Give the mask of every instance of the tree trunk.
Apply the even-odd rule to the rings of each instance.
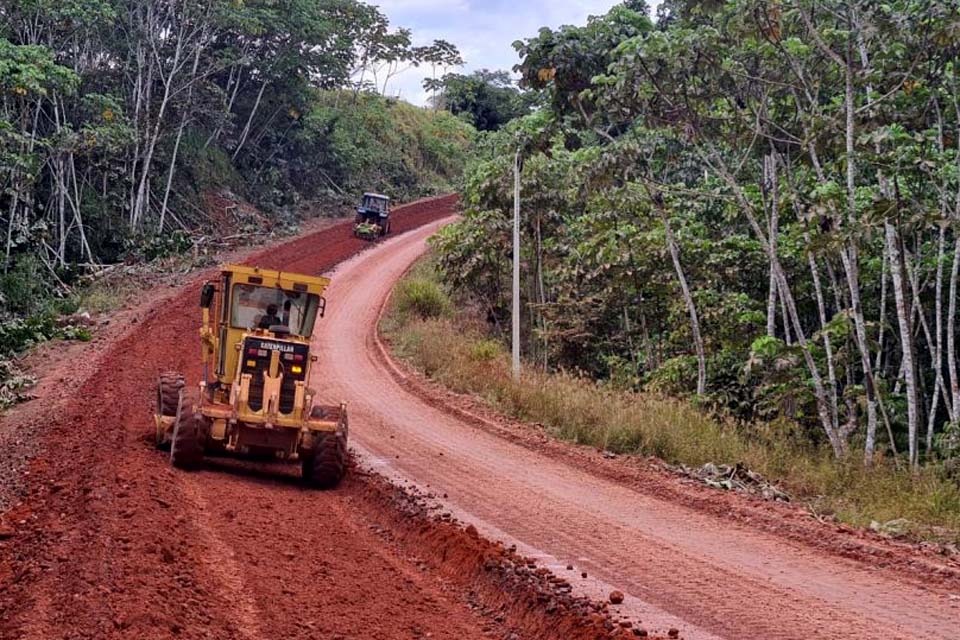
[[[890,259],[891,274],[901,343],[903,374],[904,375],[907,398],[909,451],[908,456],[912,467],[916,467],[919,461],[918,452],[918,422],[917,389],[912,339],[911,320],[909,312],[910,307],[907,297],[902,253],[899,235],[895,227],[888,220],[885,225],[886,244]]]
[[[879,311],[878,332],[878,346],[874,368],[878,372],[882,371],[882,360],[883,354],[886,323],[887,287],[888,255],[886,251],[882,251],[881,276],[881,291]]]
[[[851,422],[848,415],[848,427],[841,433],[839,425],[838,382],[831,338],[826,329],[829,321],[827,317],[827,309],[816,258],[811,249],[812,243],[809,231],[805,228],[803,234],[804,242],[808,248],[806,253],[816,300],[827,367],[829,387],[829,403],[830,413],[834,429],[845,437],[853,433],[857,427],[857,418],[854,411]],[[800,198],[793,179],[788,158],[785,164],[786,185],[790,192],[790,197],[798,220],[806,220],[809,224],[809,219],[804,215],[800,207]],[[836,290],[833,273],[827,260],[827,269]],[[780,295],[781,303],[785,311],[786,305],[784,296]],[[784,321],[787,322],[787,314],[784,310]],[[837,307],[842,307],[838,296]]]
[[[668,247],[681,291],[690,319],[691,331],[698,363],[697,395],[702,396],[706,390],[706,360],[698,312],[684,272],[677,243],[670,224],[669,219],[662,197],[659,193],[651,191],[649,185],[645,184],[648,195],[659,213],[665,232]]]
[[[164,90],[163,95],[154,122],[147,139],[145,152],[140,165],[140,172],[132,216],[132,227],[137,228],[148,209],[150,196],[149,183],[152,163],[157,144],[161,136],[164,117],[170,102],[170,96],[174,80],[179,73],[181,60],[184,48],[184,25],[181,26],[176,39],[171,67],[165,76],[162,69],[158,67]]]
[[[245,143],[251,128],[252,122],[259,107],[264,92],[270,80],[264,80],[262,83],[257,95],[255,102],[247,119],[236,148],[232,156],[235,161]]]
[[[191,72],[191,82],[187,90],[186,105],[183,109],[171,156],[161,209],[158,227],[158,233],[162,233],[166,216],[179,149],[184,129],[188,120],[188,115],[192,107],[193,84],[192,79],[196,77],[197,72],[199,65],[200,57],[203,47],[198,45],[195,50],[194,60]]]
[[[867,466],[872,465],[875,452],[876,434],[878,422],[877,409],[880,402],[877,392],[870,357],[870,352],[865,320],[861,303],[857,251],[855,243],[851,242],[849,249],[844,246],[839,252],[850,299],[850,306],[854,324],[857,349],[860,354],[866,391],[867,429],[864,450],[864,461]],[[852,79],[848,75],[846,92],[847,104],[846,132],[847,174],[847,218],[854,225],[856,218],[856,209],[854,177],[855,173],[853,104]],[[826,183],[827,179],[821,164],[815,147],[812,142],[808,142],[807,150],[818,179],[821,183]],[[839,224],[839,220],[834,217],[834,224]],[[895,446],[891,437],[891,448]],[[805,129],[805,136],[810,134]],[[881,406],[881,413],[885,412]]]
[[[745,196],[741,187],[711,143],[704,141],[704,146],[709,149],[709,155],[698,149],[702,158],[731,189],[736,200],[763,249],[770,256],[777,279],[777,285],[784,297],[791,323],[793,324],[796,338],[812,381],[818,416],[836,457],[840,459],[846,452],[846,443],[834,426],[830,412],[828,399],[819,368],[811,352],[787,278],[777,255],[770,250],[770,244],[764,229],[759,223],[752,206]]]
[[[763,157],[764,172],[763,185],[764,198],[768,211],[768,232],[770,240],[771,251],[777,251],[779,229],[778,218],[778,207],[776,201],[776,190],[774,186],[776,175],[775,158],[771,153]],[[776,312],[778,297],[776,278],[771,260],[768,281],[767,319],[766,329],[768,337],[776,337]]]
[[[535,219],[536,223],[536,232],[537,272],[536,270],[538,301],[539,305],[538,312],[542,343],[541,345],[542,353],[542,368],[545,373],[548,369],[548,341],[546,321],[544,314],[544,310],[546,302],[543,267],[543,256],[540,215],[538,214]]]
[[[954,251],[949,288],[946,336],[947,334],[947,359],[952,404],[956,411],[960,411],[960,379],[958,375],[956,340],[956,325],[958,286],[958,277],[960,277],[960,234],[957,233],[954,244]]]
[[[229,100],[224,111],[224,119],[228,118],[232,113],[232,109],[240,87],[242,83],[243,68],[239,67],[235,81],[233,75],[234,72],[232,68],[228,80],[227,87],[227,91],[231,91]],[[219,122],[204,144],[204,149],[208,148],[213,141],[218,139],[223,127],[223,122]]]
[[[839,429],[839,415],[837,388],[838,387],[831,339],[826,329],[828,322],[826,314],[826,308],[816,261],[812,252],[807,252],[808,263],[811,273],[821,327],[821,334],[823,341],[828,374],[831,418],[835,429]],[[854,414],[853,423],[853,429],[848,428],[847,436],[856,429],[856,418]],[[805,232],[804,237],[808,247],[810,244],[809,234]]]
[[[93,265],[98,262],[93,254],[87,238],[84,222],[82,217],[81,198],[73,153],[69,153],[69,162],[74,194],[72,203],[74,214],[80,237],[81,251],[81,255],[86,254],[88,262]]]

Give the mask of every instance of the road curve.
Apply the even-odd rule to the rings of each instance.
[[[686,639],[755,638],[766,640],[810,638],[960,638],[960,605],[951,594],[903,580],[859,562],[823,554],[805,546],[666,501],[491,434],[413,395],[397,382],[378,352],[375,332],[380,308],[396,280],[426,249],[426,239],[446,221],[440,221],[388,241],[338,266],[328,296],[331,303],[315,343],[320,359],[314,384],[330,400],[346,400],[350,405],[351,439],[366,463],[387,474],[411,481],[445,497],[449,508],[489,536],[518,544],[521,550],[540,557],[562,576],[568,562],[589,575],[576,586],[594,595],[616,587],[628,595],[621,613],[654,628],[678,627]]]

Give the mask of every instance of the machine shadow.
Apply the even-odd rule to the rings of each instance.
[[[205,457],[203,469],[251,481],[263,485],[279,485],[311,492],[319,490],[310,486],[303,481],[299,463],[289,463],[262,461],[237,457],[220,455],[213,457]]]

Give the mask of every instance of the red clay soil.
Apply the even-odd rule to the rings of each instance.
[[[481,536],[474,525],[462,525],[425,493],[409,488],[402,488],[373,473],[355,470],[353,480],[360,476],[363,499],[355,505],[374,523],[370,527],[386,540],[396,545],[422,570],[432,570],[466,594],[470,607],[486,618],[509,625],[508,638],[514,633],[525,638],[556,638],[564,640],[609,637],[616,628],[625,636],[636,635],[625,626],[615,625],[606,603],[595,602],[574,593],[572,583],[543,567],[539,567],[534,559],[520,555],[514,546],[507,548],[501,541],[493,542]]]
[[[338,303],[337,311],[314,337],[322,369],[331,375],[326,394],[349,401],[352,419],[365,426],[350,433],[356,447],[377,470],[399,481],[410,480],[441,496],[446,509],[487,536],[516,542],[524,555],[536,557],[589,595],[602,596],[615,589],[624,592],[625,601],[610,611],[664,632],[675,625],[688,640],[723,638],[783,640],[818,637],[853,639],[892,638],[960,639],[960,587],[956,559],[816,520],[797,507],[752,500],[738,494],[719,492],[663,472],[646,461],[606,460],[595,452],[549,439],[542,431],[483,413],[478,401],[449,394],[396,367],[376,343],[379,312],[395,281],[426,249],[425,241],[442,220],[340,264],[329,293]]]
[[[410,511],[387,513],[398,499],[383,482],[355,472],[337,491],[319,492],[303,489],[294,470],[223,461],[193,475],[175,471],[149,441],[157,373],[171,368],[185,372],[191,384],[199,378],[198,291],[210,270],[180,289],[146,292],[138,311],[117,314],[106,337],[81,350],[69,349],[60,363],[54,354],[43,396],[6,415],[0,431],[36,440],[36,452],[30,456],[26,498],[4,514],[0,526],[0,640],[213,638],[254,640],[274,638],[487,638],[532,633],[531,637],[597,638],[610,620],[590,616],[583,602],[565,599],[563,616],[537,600],[518,617],[516,607],[499,614],[492,596],[503,583],[478,570],[476,546],[457,562],[445,564],[439,546],[423,546],[429,563],[411,562],[409,547],[417,547],[415,532],[444,531],[445,540],[473,539],[464,529]],[[351,236],[349,223],[343,223],[249,257],[248,264],[319,274],[370,245]],[[415,203],[396,210],[393,227],[397,234],[451,214],[457,200],[451,197]],[[544,620],[568,620],[561,637]]]

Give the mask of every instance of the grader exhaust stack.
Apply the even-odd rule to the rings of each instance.
[[[304,480],[318,487],[334,487],[342,478],[346,469],[348,427],[346,407],[314,404],[316,392],[308,386],[315,357],[310,352],[310,340],[316,320],[324,316],[326,301],[323,295],[330,279],[240,266],[225,266],[218,283],[206,283],[201,292],[202,325],[200,330],[203,372],[196,396],[186,391],[182,374],[167,371],[159,377],[157,393],[156,446],[169,448],[172,465],[190,470],[202,465],[204,454],[225,452],[300,462]]]

